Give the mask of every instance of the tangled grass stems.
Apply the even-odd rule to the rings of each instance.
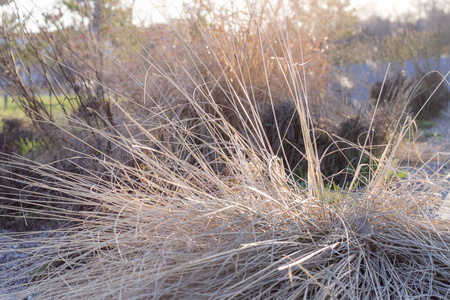
[[[53,268],[30,287],[30,291],[37,292],[44,298],[63,297],[73,298],[121,296],[126,298],[167,297],[187,298],[191,297],[208,298],[293,298],[297,295],[326,298],[329,293],[338,298],[397,297],[445,295],[448,291],[448,228],[441,223],[431,224],[426,216],[421,219],[407,217],[408,213],[420,204],[411,205],[408,210],[402,209],[400,201],[406,197],[397,191],[392,202],[381,209],[365,216],[373,229],[368,235],[359,234],[355,224],[355,204],[342,203],[340,210],[332,207],[324,208],[321,200],[296,197],[290,191],[283,195],[265,196],[263,191],[236,185],[232,194],[229,190],[211,195],[197,190],[198,195],[179,199],[172,199],[112,193],[107,197],[109,202],[102,202],[97,213],[88,213],[83,226],[69,230],[65,234],[47,242],[44,255],[36,249],[41,264],[50,264],[57,258],[64,257],[61,265]],[[302,262],[299,267],[295,264],[286,269],[282,268],[313,253],[317,253]],[[194,193],[195,188],[191,186],[185,189]],[[310,209],[315,206],[322,209],[319,214],[316,209]],[[326,249],[318,254],[317,249]]]
[[[106,171],[99,173],[87,167],[84,175],[61,171],[49,165],[40,165],[34,169],[40,177],[54,179],[37,183],[42,188],[72,196],[67,198],[47,194],[48,200],[76,202],[93,208],[74,212],[79,222],[56,231],[53,237],[43,239],[44,245],[30,250],[36,263],[28,266],[22,276],[34,275],[37,280],[9,295],[23,297],[33,293],[42,298],[57,298],[123,297],[131,299],[154,298],[284,298],[288,299],[300,297],[353,299],[396,297],[447,297],[450,286],[448,223],[438,219],[432,220],[424,213],[430,205],[438,205],[439,199],[418,186],[411,190],[415,180],[401,182],[395,189],[379,182],[358,194],[341,192],[331,205],[325,198],[311,197],[297,185],[290,185],[279,159],[271,157],[267,152],[257,153],[243,137],[238,135],[227,143],[234,151],[223,155],[226,172],[219,174],[205,164],[188,162],[189,157],[168,147],[158,150],[141,144],[134,138],[92,130],[120,146],[145,168],[127,165],[118,160],[87,157],[95,167]],[[174,133],[199,163],[204,157],[184,138],[186,133],[179,129]],[[64,221],[63,212],[53,210],[53,218]],[[145,130],[146,137],[157,137]],[[222,143],[210,147],[220,150]],[[204,122],[205,126],[216,126],[211,122]],[[392,168],[388,163],[383,168]]]
[[[23,206],[33,205],[39,216],[63,223],[60,228],[36,239],[40,245],[20,250],[30,255],[20,273],[6,283],[8,298],[23,298],[33,294],[36,298],[87,299],[91,298],[160,299],[297,299],[448,298],[450,290],[450,240],[448,221],[428,215],[429,207],[439,207],[442,179],[437,176],[423,180],[414,176],[403,181],[391,175],[396,169],[392,152],[408,130],[409,123],[404,124],[397,140],[393,136],[379,159],[357,142],[342,139],[348,146],[378,160],[378,168],[371,174],[367,187],[354,189],[356,178],[348,189],[325,190],[313,120],[313,101],[305,94],[308,89],[302,60],[296,61],[286,32],[273,25],[278,44],[265,53],[267,28],[256,22],[259,40],[255,42],[263,71],[258,79],[270,86],[272,74],[282,74],[285,83],[276,82],[277,91],[268,89],[270,109],[275,112],[276,98],[284,95],[279,87],[287,87],[297,113],[305,146],[302,154],[308,162],[307,187],[303,187],[290,177],[283,162],[286,154],[277,156],[269,145],[254,91],[259,86],[246,76],[244,65],[258,66],[258,60],[247,60],[237,45],[231,48],[236,57],[244,57],[240,64],[221,53],[230,49],[210,47],[218,64],[208,64],[203,53],[196,53],[195,45],[182,40],[184,56],[152,61],[151,70],[156,70],[142,93],[153,105],[112,100],[113,121],[97,127],[76,117],[67,124],[50,123],[58,132],[64,152],[49,162],[41,163],[15,158],[3,159],[0,187],[10,189],[4,208],[13,213],[24,212]],[[285,61],[268,68],[269,56],[277,54],[275,50],[283,50]],[[1,244],[2,252],[22,238],[17,233],[5,234],[12,239]],[[278,137],[283,145],[284,134],[278,126]],[[128,109],[127,104],[138,104],[135,111]],[[208,78],[200,67],[213,74]],[[26,283],[13,284],[18,279],[24,279]]]

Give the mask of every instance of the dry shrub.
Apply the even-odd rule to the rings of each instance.
[[[149,52],[148,68],[144,68],[145,74],[138,76],[146,79],[144,100],[147,107],[156,106],[167,114],[172,113],[178,119],[188,120],[199,116],[198,108],[215,117],[223,117],[235,128],[243,132],[243,120],[240,116],[246,111],[254,117],[248,121],[258,122],[258,114],[273,103],[299,97],[293,87],[294,82],[289,79],[296,80],[305,71],[313,75],[310,81],[304,81],[302,87],[294,87],[316,93],[323,92],[324,85],[321,76],[325,77],[326,63],[325,55],[312,51],[301,52],[298,28],[295,18],[282,15],[281,2],[272,10],[265,6],[258,7],[248,5],[247,10],[235,12],[219,12],[205,8],[201,4],[189,10],[187,18],[171,22],[165,30],[172,39],[157,41],[153,44],[155,48]],[[312,49],[324,39],[312,34],[302,37],[302,45],[304,49]],[[196,125],[196,130],[200,135],[205,135],[205,128]],[[300,59],[309,63],[293,65],[292,61]],[[198,105],[192,107],[190,98],[194,98]]]
[[[44,138],[55,147],[65,147],[65,140],[61,135],[60,125],[61,117],[66,119],[72,117],[86,121],[88,125],[94,127],[115,127],[113,112],[114,102],[132,100],[133,94],[130,90],[132,85],[140,85],[137,81],[130,80],[128,71],[125,66],[118,64],[116,60],[124,59],[124,51],[129,50],[135,45],[132,39],[128,41],[128,48],[124,50],[118,50],[111,45],[105,50],[96,38],[95,33],[82,22],[76,25],[77,31],[73,27],[67,28],[60,22],[52,22],[52,17],[47,19],[38,32],[31,31],[24,25],[26,21],[19,12],[15,12],[1,24],[0,36],[2,40],[0,55],[0,79],[6,84],[5,91],[14,98],[16,102],[25,113],[27,117],[34,121],[33,127],[37,128],[36,133],[40,138]],[[122,32],[118,30],[114,30],[116,40],[120,39],[123,30],[129,34],[130,29],[122,28]],[[104,52],[117,56],[113,59],[108,59]],[[93,109],[100,111],[101,117],[93,113]],[[50,96],[52,105],[45,102]],[[123,74],[128,74],[127,80],[123,80]]]
[[[33,132],[25,122],[17,119],[7,118],[2,120],[3,124],[3,129],[0,133],[0,153],[10,154],[15,153],[21,153],[18,150],[18,143],[25,140],[32,139],[33,137]]]
[[[407,79],[404,73],[398,73],[384,83],[378,82],[372,86],[370,94],[371,98],[375,99],[379,99],[380,103],[386,103],[402,97],[407,105],[407,110],[416,118],[429,120],[438,117],[446,107],[450,97],[450,92],[446,85],[447,79],[438,72],[432,72],[425,74],[417,72],[414,79]]]
[[[417,119],[427,119],[427,120],[438,117],[447,106],[447,104],[450,100],[450,92],[448,88],[447,78],[442,76],[439,72],[431,72],[427,74],[416,74],[416,76],[419,81],[415,90],[411,97],[410,103],[411,111]]]
[[[327,178],[327,182],[342,186],[349,184],[353,179],[358,165],[363,161],[367,163],[381,154],[388,140],[390,124],[385,122],[391,120],[383,110],[384,119],[378,117],[370,130],[370,116],[361,113],[350,116],[336,116],[322,119],[314,109],[311,114],[314,144],[320,160],[320,169],[323,176]],[[305,180],[308,168],[302,127],[297,109],[291,103],[285,103],[277,106],[264,117],[263,124],[269,146],[286,164],[287,172],[295,174],[299,181]],[[364,184],[368,182],[367,174],[361,174],[362,177],[358,179],[358,184]]]
[[[406,76],[404,72],[398,72],[392,77],[388,79],[384,82],[377,82],[371,87],[370,96],[373,99],[379,99],[380,103],[386,103],[395,99],[401,95],[405,92],[405,85],[407,81]]]
[[[398,178],[390,149],[399,146],[394,139],[383,151],[366,187],[354,192],[353,187],[330,190],[323,189],[320,163],[327,164],[327,152],[344,147],[337,136],[328,136],[324,129],[356,143],[366,120],[355,118],[327,121],[315,120],[306,77],[297,67],[305,65],[303,59],[289,55],[300,50],[282,46],[284,62],[275,66],[282,75],[272,93],[270,80],[263,90],[276,116],[269,120],[272,127],[279,124],[279,136],[263,127],[258,99],[254,95],[258,80],[247,83],[245,74],[263,78],[273,73],[264,68],[245,73],[252,60],[244,54],[242,60],[226,60],[218,44],[210,49],[214,64],[207,65],[211,60],[197,55],[196,42],[182,38],[183,50],[171,59],[161,60],[150,69],[143,99],[130,106],[113,98],[115,115],[109,125],[96,127],[74,118],[71,125],[51,124],[59,129],[68,149],[50,164],[28,163],[34,176],[12,178],[27,188],[39,188],[38,199],[6,195],[6,208],[19,213],[25,210],[19,206],[34,201],[42,206],[45,217],[66,224],[47,235],[33,239],[39,246],[16,250],[30,255],[18,263],[24,268],[1,286],[8,298],[22,298],[32,295],[37,298],[206,299],[236,298],[267,299],[285,299],[308,298],[316,299],[421,298],[447,298],[450,285],[448,221],[429,215],[439,208],[444,180],[437,173],[429,179],[412,170],[408,179]],[[308,171],[305,188],[287,175],[283,163],[273,152],[271,142],[282,144],[282,131],[304,148]],[[10,249],[21,237],[10,233],[11,240],[1,241],[2,252]],[[290,99],[295,107],[275,109],[275,99]],[[73,210],[66,208],[45,209],[53,202],[82,207]],[[258,58],[266,67],[271,60],[264,47]],[[383,125],[384,114],[375,114],[369,122]],[[256,26],[256,36],[263,37],[270,27]],[[24,164],[18,160],[9,162],[14,168]],[[343,150],[360,152],[362,147],[353,144],[353,149]],[[403,137],[409,129],[406,125],[398,136]],[[295,127],[288,127],[292,115]],[[339,142],[328,147],[332,138]],[[265,45],[263,38],[254,45]],[[275,40],[282,44],[282,35]],[[3,174],[14,173],[11,168]]]

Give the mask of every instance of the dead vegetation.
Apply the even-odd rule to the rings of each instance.
[[[406,78],[405,73],[398,73],[385,82],[377,82],[372,86],[370,94],[371,98],[376,99],[381,103],[385,103],[393,101],[399,98],[403,98],[407,111],[415,118],[429,120],[438,117],[445,108],[450,100],[450,93],[446,85],[447,80],[445,76],[436,71],[425,74],[419,71],[415,74],[414,78]]]
[[[302,57],[300,41],[292,19],[279,19],[283,7],[264,7],[241,21],[239,31],[223,30],[233,16],[224,16],[207,25],[194,9],[185,23],[171,22],[176,41],[169,39],[170,47],[158,49],[141,56],[142,69],[137,68],[132,81],[145,83],[124,95],[125,83],[115,90],[105,75],[90,77],[73,64],[71,73],[94,79],[98,88],[74,84],[72,76],[64,86],[68,97],[74,91],[80,103],[66,114],[70,121],[57,123],[51,117],[36,119],[53,139],[49,139],[49,146],[36,161],[15,157],[1,161],[0,187],[9,191],[0,197],[1,209],[20,221],[51,220],[57,224],[50,234],[37,240],[42,246],[23,249],[36,264],[29,264],[24,259],[22,271],[4,285],[9,298],[23,298],[33,294],[36,298],[217,299],[294,299],[447,298],[450,288],[448,221],[430,214],[440,208],[442,187],[447,179],[437,174],[424,178],[419,172],[401,173],[392,155],[410,130],[411,120],[399,117],[403,107],[396,101],[367,115],[354,113],[324,117],[323,103],[325,88],[314,84],[325,77],[326,65],[314,50]],[[301,46],[313,48],[313,37],[306,37]],[[2,242],[0,251],[6,251],[16,240]],[[307,58],[319,63],[308,70]],[[31,280],[21,285],[11,284],[22,278]],[[13,83],[16,93],[29,93]],[[59,68],[67,70],[63,56]]]
[[[311,127],[315,129],[312,134],[320,163],[320,171],[329,183],[343,186],[353,180],[357,167],[361,159],[368,162],[382,153],[389,137],[389,126],[385,117],[378,117],[370,130],[370,115],[360,113],[353,116],[336,116],[326,119],[318,117],[314,110],[311,110]],[[293,173],[301,182],[307,173],[308,167],[305,151],[305,147],[301,124],[297,109],[290,102],[274,107],[274,110],[268,113],[263,120],[263,125],[269,146],[273,152],[282,158],[288,173]],[[357,178],[359,186],[367,183],[366,173],[362,178]]]

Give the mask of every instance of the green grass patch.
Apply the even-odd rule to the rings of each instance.
[[[12,98],[8,96],[6,97],[7,99],[5,104],[5,97],[3,93],[2,92],[2,96],[0,100],[0,122],[3,118],[7,117],[16,118],[26,118],[25,113],[20,108],[12,99]]]
[[[431,120],[421,119],[417,119],[419,120],[416,120],[417,126],[422,129],[430,128],[434,126],[436,124]]]
[[[428,139],[433,138],[435,138],[439,140],[442,140],[443,138],[441,134],[433,132],[424,132],[424,136]]]
[[[11,96],[7,96],[7,100],[5,101],[4,93],[0,93],[0,130],[2,130],[3,124],[2,120],[5,118],[11,118],[28,119],[28,118],[23,110],[17,102]],[[43,103],[46,109],[49,110],[54,117],[63,113],[63,109],[60,104],[61,102],[67,109],[71,110],[70,100],[66,97],[62,96],[58,98],[54,96],[51,97],[47,95],[41,95],[39,101]]]
[[[34,152],[38,152],[38,153],[43,149],[45,144],[43,140],[34,140],[27,138],[23,138],[21,137],[16,143],[19,153],[24,156],[33,151]]]

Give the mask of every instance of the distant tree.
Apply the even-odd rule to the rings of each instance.
[[[317,34],[324,33],[327,35],[328,40],[339,40],[347,38],[355,33],[355,25],[357,21],[355,11],[350,8],[350,0],[297,0],[292,2],[292,8],[300,22],[304,32]]]
[[[372,16],[372,17],[365,21],[361,24],[362,29],[361,30],[361,34],[368,37],[379,37],[388,36],[392,34],[392,24],[390,20],[386,18],[383,18],[379,16]]]
[[[450,12],[446,12],[438,7],[434,7],[429,11],[427,21],[427,29],[432,32],[448,31],[450,27]]]
[[[139,46],[133,37],[139,34],[136,34],[136,27],[132,23],[132,18],[133,6],[124,5],[121,0],[62,0],[62,4],[74,15],[74,21],[72,25],[74,31],[73,48],[79,48],[81,39],[86,44],[90,43],[94,45],[94,51],[89,53],[96,56],[90,58],[97,67],[99,81],[103,81],[104,73],[109,72],[114,68],[115,63],[104,59],[105,54],[112,57],[117,61],[125,63],[130,56],[129,51],[132,49],[136,50]],[[129,31],[134,31],[133,36]]]
[[[300,32],[304,37],[308,36],[315,47],[311,50],[321,52],[326,59],[323,63],[322,69],[324,72],[327,65],[327,61],[334,63],[340,60],[343,53],[348,52],[344,50],[347,46],[347,41],[351,39],[355,34],[357,29],[356,25],[358,21],[355,11],[351,9],[349,0],[297,0],[292,2],[292,9],[296,14],[293,21],[299,20],[300,26]]]
[[[62,3],[66,7],[73,13],[79,16],[82,21],[78,25],[86,26],[91,34],[95,35],[99,34],[102,38],[113,33],[114,29],[118,27],[130,26],[132,22],[132,6],[126,6],[122,4],[121,0],[63,0]]]

